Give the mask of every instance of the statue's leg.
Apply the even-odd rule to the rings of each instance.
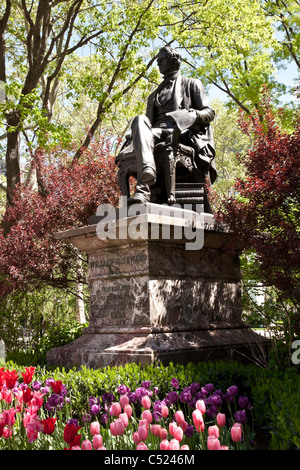
[[[155,138],[153,134],[152,127],[150,120],[145,116],[140,115],[135,118],[132,123],[132,134],[134,151],[136,156],[138,175],[142,183],[150,185],[154,184],[156,180],[156,166],[154,158],[154,152]]]

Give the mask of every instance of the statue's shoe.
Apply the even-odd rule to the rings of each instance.
[[[141,195],[135,195],[132,197],[127,199],[127,205],[140,204],[145,204],[149,202],[150,202],[150,195],[149,197]]]
[[[141,180],[144,184],[148,184],[150,186],[155,184],[156,180],[156,173],[154,169],[150,167],[146,167],[142,172],[140,176]]]

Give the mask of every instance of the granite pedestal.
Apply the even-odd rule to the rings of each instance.
[[[185,363],[228,358],[248,363],[267,346],[267,340],[249,329],[241,320],[241,279],[239,257],[224,251],[230,235],[226,228],[217,226],[212,215],[204,214],[195,216],[195,212],[177,209],[170,215],[168,207],[158,214],[152,209],[158,206],[148,203],[137,217],[120,214],[102,221],[96,218],[91,225],[58,233],[57,237],[77,247],[80,251],[88,254],[89,265],[90,303],[89,325],[80,338],[65,346],[52,349],[47,355],[48,365],[78,366],[82,365],[94,368],[123,364],[133,362],[143,365],[159,361],[163,363]],[[105,239],[103,235],[103,226],[109,229],[110,236]]]

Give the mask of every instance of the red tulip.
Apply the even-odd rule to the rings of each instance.
[[[23,401],[25,404],[28,403],[32,400],[33,396],[33,394],[30,388],[27,388],[23,393]]]
[[[68,443],[73,443],[73,442],[77,437],[77,435],[76,435],[78,431],[81,427],[76,425],[75,423],[70,423],[72,424],[67,423],[64,430],[64,441]]]
[[[43,430],[44,434],[50,435],[54,432],[55,428],[55,423],[57,419],[58,418],[49,417],[46,419],[41,421],[43,425]]]
[[[19,377],[18,373],[14,370],[12,371],[6,370],[3,375],[4,379],[6,383],[7,388],[11,390],[12,389],[13,389]]]
[[[53,382],[51,385],[54,393],[59,394],[61,393],[62,389],[62,381],[60,380],[56,380],[58,381]]]
[[[22,371],[21,373],[23,377],[23,382],[28,385],[29,384],[31,383],[34,373],[36,369],[36,368],[31,366],[29,367],[25,367],[25,372],[23,373]]]

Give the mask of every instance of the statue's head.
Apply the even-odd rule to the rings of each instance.
[[[159,52],[157,61],[160,71],[164,76],[166,72],[171,72],[179,70],[181,63],[181,56],[178,52],[178,51],[174,49],[169,46],[165,46],[161,48]]]

